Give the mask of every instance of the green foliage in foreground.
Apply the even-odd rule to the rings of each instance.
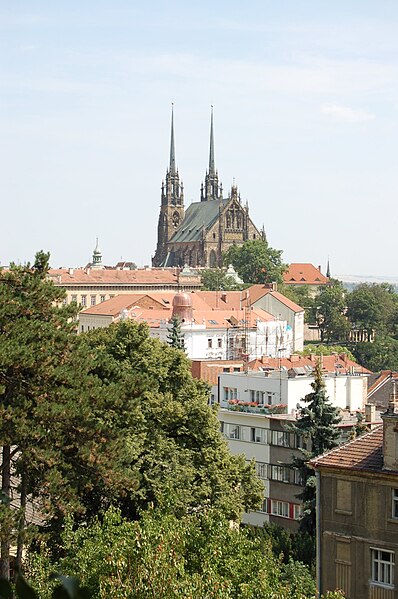
[[[65,557],[56,564],[51,564],[46,554],[31,554],[26,565],[27,579],[31,581],[40,599],[52,599],[46,573],[56,568],[63,572],[76,574],[88,591],[88,597],[102,599],[116,598],[131,599],[175,599],[180,598],[203,599],[303,599],[315,597],[314,581],[304,565],[291,560],[285,565],[273,555],[270,545],[250,536],[247,530],[231,527],[229,521],[216,511],[198,512],[179,519],[172,515],[164,516],[157,512],[146,512],[140,521],[130,522],[123,520],[119,512],[112,509],[105,516],[102,522],[96,520],[89,526],[80,526],[76,531],[70,525],[63,538]]]
[[[303,351],[298,353],[303,356],[310,356],[311,354],[320,355],[346,354],[349,359],[355,361],[355,357],[347,347],[340,345],[309,344],[305,345]]]

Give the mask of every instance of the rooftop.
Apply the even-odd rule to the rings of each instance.
[[[289,265],[288,270],[283,274],[284,284],[307,285],[324,285],[330,282],[329,278],[321,273],[320,268],[316,268],[313,264],[307,263],[293,263]]]

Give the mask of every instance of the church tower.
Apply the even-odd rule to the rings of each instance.
[[[161,195],[161,204],[158,225],[157,247],[152,262],[152,266],[161,266],[165,263],[167,256],[167,244],[182,221],[184,217],[184,200],[183,185],[180,181],[175,159],[174,130],[174,113],[172,104],[171,125],[170,162],[166,174],[166,180],[162,182]]]
[[[215,168],[214,138],[213,119],[213,106],[211,106],[211,116],[210,139],[209,168],[205,176],[205,183],[201,185],[201,201],[206,201],[222,199],[222,185],[219,185],[218,172]]]

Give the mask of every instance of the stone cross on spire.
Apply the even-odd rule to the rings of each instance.
[[[175,173],[176,171],[175,157],[174,136],[174,117],[173,112],[174,104],[172,103],[171,125],[171,132],[170,153],[170,173]]]

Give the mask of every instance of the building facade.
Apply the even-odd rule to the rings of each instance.
[[[250,218],[248,204],[243,207],[237,186],[233,184],[229,196],[223,197],[223,190],[215,165],[213,114],[212,110],[211,117],[209,167],[205,175],[205,180],[201,187],[200,202],[194,202],[185,210],[183,185],[176,166],[174,138],[174,117],[172,112],[171,130],[170,161],[165,180],[162,184],[161,193],[161,203],[157,234],[157,246],[152,262],[153,266],[182,266],[186,264],[193,267],[213,267],[222,266],[222,254],[232,245],[241,244],[250,239],[260,239],[265,237],[264,231],[259,231]]]
[[[347,444],[312,461],[317,473],[317,503],[318,586],[319,594],[340,587],[349,599],[396,599],[398,595],[398,581],[395,566],[398,549],[398,415],[395,402],[391,402],[387,411],[382,415],[383,425]]]

